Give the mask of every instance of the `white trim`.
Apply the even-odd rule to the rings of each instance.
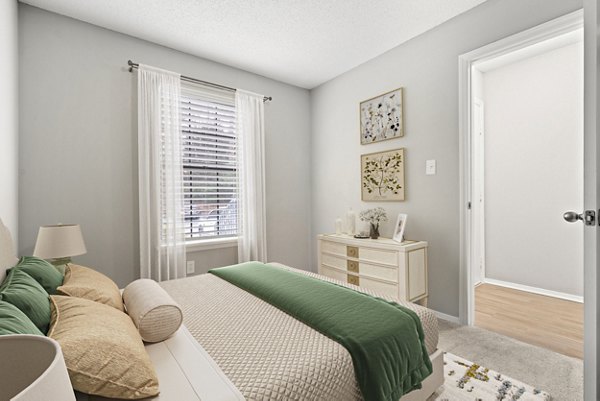
[[[599,58],[600,30],[598,25],[600,21],[600,5],[598,0],[584,0],[585,19],[584,26],[584,173],[584,209],[597,209],[600,202],[600,187],[598,183],[600,159],[600,127],[598,115],[598,108],[600,104],[600,83]],[[600,242],[598,227],[586,226],[584,230],[584,359],[583,365],[584,397],[586,401],[597,400],[600,396],[600,390],[598,379],[600,372],[598,368],[600,349],[598,339],[600,321],[599,316],[600,308],[598,294],[598,270]]]
[[[579,10],[527,30],[497,41],[459,56],[459,80],[459,162],[460,194],[459,204],[460,226],[460,249],[459,270],[460,274],[459,289],[459,317],[461,323],[472,325],[474,313],[474,293],[472,280],[470,272],[471,264],[471,214],[467,207],[468,203],[471,199],[471,168],[469,164],[469,157],[471,150],[471,104],[472,100],[471,85],[471,70],[474,63],[479,62],[506,54],[545,40],[579,29],[583,26],[583,10]]]
[[[551,297],[558,298],[580,303],[583,303],[583,296],[574,295],[566,293],[535,287],[514,283],[504,281],[495,279],[485,278],[483,283],[499,286],[518,290],[532,293]]]
[[[433,311],[437,317],[439,319],[440,319],[453,323],[460,324],[460,321],[458,317],[442,313],[437,311]]]
[[[459,56],[459,58],[467,60],[471,64],[475,62],[483,62],[535,44],[583,28],[583,8],[576,11],[526,30],[502,39]]]
[[[224,248],[237,247],[238,236],[234,237],[220,238],[192,241],[186,242],[186,252],[189,253],[202,251],[214,249],[219,249]]]
[[[484,123],[484,104],[483,100],[474,96],[473,89],[472,94],[473,119],[472,126],[474,133],[471,139],[472,143],[470,158],[472,180],[471,183],[471,229],[478,230],[479,236],[472,235],[473,245],[471,251],[473,252],[471,257],[474,265],[469,272],[480,280],[475,282],[474,286],[481,283],[485,278],[485,242],[486,238],[485,233],[485,193],[484,188],[485,178]],[[481,135],[476,134],[480,129]],[[482,80],[479,85],[484,85]],[[480,110],[476,110],[479,106]],[[478,269],[478,274],[475,274]]]

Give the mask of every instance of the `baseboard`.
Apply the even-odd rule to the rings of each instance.
[[[460,324],[460,322],[459,318],[454,316],[442,313],[437,311],[433,311],[439,319],[441,319],[450,322]]]
[[[583,297],[575,295],[554,291],[544,289],[520,284],[513,283],[495,279],[485,278],[484,283],[490,284],[523,291],[546,296],[582,303],[584,302]]]

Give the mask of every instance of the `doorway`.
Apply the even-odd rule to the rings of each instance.
[[[463,257],[467,268],[461,317],[464,323],[478,326],[571,356],[583,358],[583,234],[580,226],[567,224],[561,217],[566,210],[583,210],[583,21],[581,13],[575,13],[461,57],[461,66],[468,70],[461,87],[467,87],[466,99],[469,109],[461,123],[469,127],[462,159],[466,180],[462,182],[464,198],[468,206],[463,217],[465,247]]]

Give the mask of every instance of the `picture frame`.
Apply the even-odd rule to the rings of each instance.
[[[405,161],[405,148],[397,149],[361,155],[361,197],[362,201],[403,201],[405,197],[404,165]]]
[[[399,242],[403,242],[404,238],[404,234],[406,225],[407,218],[407,214],[400,213],[397,218],[395,227],[394,229],[393,240]]]
[[[360,103],[359,107],[360,123],[360,139],[362,145],[379,142],[385,140],[398,138],[404,136],[403,92],[403,88],[401,87],[366,100]]]

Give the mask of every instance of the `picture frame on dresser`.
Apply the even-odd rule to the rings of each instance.
[[[407,214],[400,213],[397,218],[393,236],[393,240],[401,243],[404,239],[404,235],[406,224],[407,218]]]

